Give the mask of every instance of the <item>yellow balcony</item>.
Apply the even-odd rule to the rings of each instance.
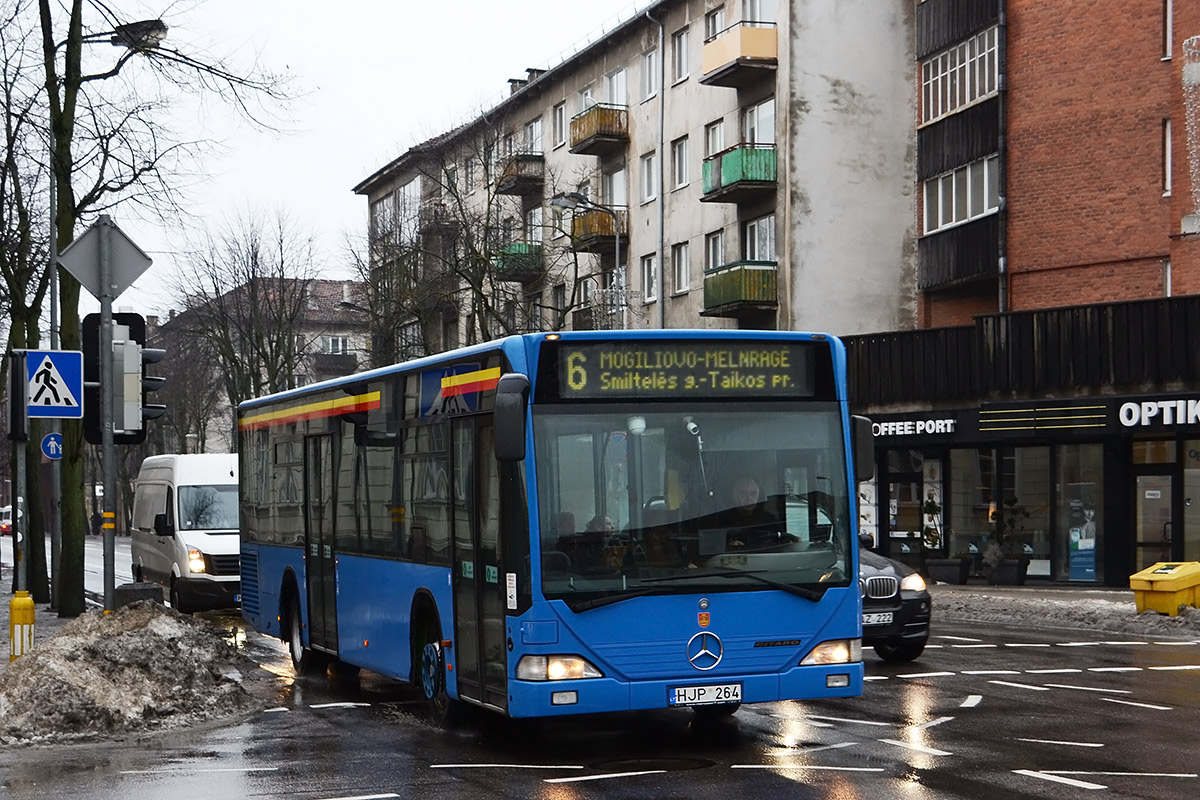
[[[704,277],[704,303],[703,316],[726,317],[743,317],[775,311],[778,305],[777,294],[777,262],[742,260],[722,265],[707,271]]]
[[[619,236],[625,242],[627,235],[627,210],[620,207],[614,207],[616,218],[604,211],[590,210],[576,213],[571,226],[571,233],[575,249],[584,252],[600,253],[614,250]]]
[[[773,80],[778,63],[777,31],[773,23],[741,21],[720,32],[703,44],[700,83],[707,85],[741,88],[768,77]]]
[[[608,104],[594,104],[584,111],[572,118],[570,125],[570,153],[587,155],[604,155],[625,147],[629,140],[627,107]]]

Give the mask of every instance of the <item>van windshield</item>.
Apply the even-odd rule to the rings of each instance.
[[[236,531],[239,523],[238,512],[238,493],[237,486],[178,486],[179,528],[183,530],[192,530],[203,529],[207,530],[224,529]]]

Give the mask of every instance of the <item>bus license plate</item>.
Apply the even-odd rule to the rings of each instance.
[[[893,612],[874,612],[872,613],[863,613],[863,625],[880,625],[893,623]]]
[[[670,705],[679,706],[685,706],[730,703],[740,703],[742,698],[742,684],[738,683],[701,686],[675,687],[670,689]]]

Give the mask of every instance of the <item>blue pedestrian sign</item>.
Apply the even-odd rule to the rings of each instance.
[[[61,433],[54,432],[46,435],[41,442],[41,448],[44,455],[51,460],[58,460],[62,458],[62,437]]]
[[[42,351],[30,350],[25,353],[27,388],[27,414],[29,418],[54,418],[81,419],[83,415],[83,360],[81,351]]]

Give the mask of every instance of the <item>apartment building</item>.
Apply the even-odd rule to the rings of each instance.
[[[915,88],[911,80],[914,8],[909,0],[784,3],[773,0],[666,0],[657,2],[559,64],[512,79],[510,96],[461,126],[410,149],[354,187],[369,202],[373,264],[408,317],[397,321],[398,358],[527,329],[729,327],[867,332],[911,328],[916,322],[915,152],[913,146]]]
[[[883,550],[919,563],[930,555],[979,557],[998,531],[1013,531],[1014,554],[1026,558],[1029,577],[1127,586],[1130,574],[1158,562],[1200,559],[1200,335],[1200,181],[1200,41],[1200,5],[1180,0],[1129,3],[1112,0],[924,0],[916,1],[914,79],[917,91],[919,331],[849,338],[853,405],[876,421],[879,467],[866,522],[875,529]]]

